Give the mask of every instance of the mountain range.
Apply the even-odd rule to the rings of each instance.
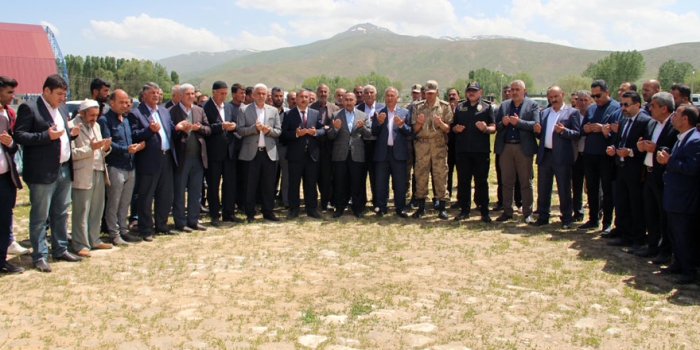
[[[542,89],[553,84],[560,78],[570,74],[580,75],[590,64],[608,55],[610,51],[589,50],[547,43],[529,41],[513,37],[493,36],[478,36],[469,38],[412,36],[401,35],[369,23],[354,26],[330,38],[303,45],[266,51],[244,50],[234,50],[217,53],[198,52],[171,57],[158,61],[169,69],[177,71],[181,79],[207,90],[215,80],[252,85],[259,82],[288,89],[300,86],[305,78],[319,75],[353,77],[374,72],[402,82],[404,89],[415,83],[422,83],[433,78],[443,86],[447,86],[459,78],[467,78],[468,71],[483,68],[500,71],[510,75],[525,71],[534,78],[535,89]],[[700,67],[700,42],[678,44],[641,51],[647,67],[642,80],[656,77],[660,64],[671,59],[682,62],[689,62],[695,67]]]

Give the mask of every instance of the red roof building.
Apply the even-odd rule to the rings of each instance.
[[[17,24],[11,23],[0,23],[0,75],[8,76],[17,80],[18,85],[15,90],[16,94],[36,94],[41,93],[43,84],[47,76],[57,73],[56,60],[46,32],[42,26],[38,25]]]

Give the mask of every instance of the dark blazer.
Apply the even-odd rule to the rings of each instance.
[[[332,122],[332,117],[336,112],[340,110],[340,108],[334,104],[330,103],[327,103],[325,107],[322,107],[319,101],[317,101],[307,107],[313,109],[319,111],[319,115],[320,115],[323,108],[327,109],[326,110],[326,118],[325,120],[321,120],[321,123],[325,126],[331,126]]]
[[[561,165],[573,165],[575,161],[575,150],[572,141],[576,141],[580,139],[580,123],[581,119],[580,112],[576,109],[565,104],[560,111],[558,122],[563,124],[565,128],[561,134],[555,132],[552,136],[552,152],[554,164]],[[541,133],[536,135],[540,140],[537,155],[537,164],[541,164],[544,158],[545,146],[545,142],[544,135],[553,131],[547,129],[549,117],[556,118],[556,114],[550,106],[541,113]]]
[[[397,105],[395,109],[395,115],[401,118],[405,118],[404,123],[399,129],[394,123],[392,132],[394,141],[393,154],[395,159],[402,161],[408,160],[408,142],[407,137],[412,134],[410,119],[408,110]],[[372,124],[371,129],[373,135],[377,137],[373,159],[375,161],[381,162],[387,160],[389,131],[388,128],[388,108],[384,106],[378,113],[386,113],[387,117],[382,124],[375,120]]]
[[[38,97],[19,106],[15,128],[14,141],[23,146],[23,179],[27,183],[50,184],[57,180],[60,166],[60,139],[50,140],[47,129],[55,124],[44,102],[42,97]],[[66,134],[70,131],[68,127],[68,109],[63,105],[58,108],[66,128]],[[71,171],[71,180],[73,179],[72,158],[68,160]]]
[[[18,149],[18,145],[16,141],[13,141],[9,147],[6,146],[0,143],[0,147],[2,147],[5,164],[7,164],[10,176],[14,185],[17,189],[22,189],[22,183],[19,176],[14,160],[15,153]],[[10,126],[10,115],[9,108],[5,107],[8,118],[0,116],[0,134],[5,130],[11,136],[13,136],[13,131]]]
[[[285,112],[284,122],[282,122],[280,140],[286,143],[287,147],[286,158],[289,161],[299,161],[303,159],[307,147],[313,161],[319,161],[320,157],[319,144],[319,140],[324,137],[325,133],[324,125],[320,119],[320,115],[318,111],[307,107],[307,124],[306,128],[316,128],[316,136],[305,135],[301,137],[296,137],[296,129],[302,125],[302,120],[298,107]]]
[[[653,170],[651,174],[647,174],[647,176],[653,176],[662,181],[666,165],[658,163],[656,157],[657,152],[661,150],[662,147],[666,147],[669,151],[672,149],[677,140],[678,132],[673,126],[669,118],[656,141],[656,147],[652,158],[653,166]],[[649,121],[646,133],[644,137],[645,140],[651,140],[653,136],[653,132],[657,123],[656,119]],[[635,147],[635,152],[639,151]]]
[[[686,136],[672,153],[666,165],[666,170],[663,177],[665,183],[663,194],[663,206],[666,211],[675,213],[688,214],[696,214],[699,208],[700,188],[700,183],[697,178],[700,174],[700,135],[698,131],[694,130]]]
[[[356,106],[356,108],[364,112],[368,115],[370,122],[372,125],[377,121],[376,117],[379,112],[386,107],[384,104],[375,101],[375,111],[374,115],[369,115],[369,110],[368,106],[364,102]],[[376,139],[376,136],[372,135],[369,136],[371,137],[365,137],[365,139],[369,139],[374,140]],[[371,124],[369,127],[370,127],[371,130]]]
[[[152,132],[150,128],[151,115],[146,104],[142,102],[138,107],[131,110],[128,116],[132,133],[132,140],[135,144],[145,140],[145,148],[135,154],[135,166],[137,174],[155,174],[160,170],[162,153],[161,146],[160,134]],[[156,108],[162,122],[162,127],[169,138],[174,165],[178,167],[177,150],[174,146],[173,138],[172,136],[175,130],[175,126],[172,122],[169,111],[161,105]]]
[[[363,138],[371,135],[371,131],[368,124],[368,118],[365,113],[356,109],[354,111],[354,115],[353,128],[352,132],[348,129],[346,115],[345,113],[346,109],[342,109],[333,115],[333,119],[341,119],[341,127],[337,130],[331,125],[326,134],[330,140],[333,140],[332,161],[345,161],[349,152],[351,152],[352,160],[356,162],[365,162],[365,150]],[[354,127],[360,120],[364,120],[365,122],[362,128]]]
[[[192,107],[192,124],[200,123],[202,127],[197,131],[193,131],[195,134],[200,144],[201,152],[201,157],[204,169],[208,168],[207,147],[205,138],[209,136],[211,132],[208,120],[202,108],[193,104]],[[172,138],[173,140],[173,146],[177,149],[178,161],[177,171],[182,171],[186,150],[187,139],[189,134],[186,132],[176,131]],[[183,120],[187,120],[187,115],[179,103],[170,108],[170,112],[173,124],[175,125]]]
[[[526,156],[531,156],[537,153],[538,144],[533,131],[533,126],[540,121],[540,113],[538,103],[526,96],[522,103],[521,112],[519,116],[520,120],[516,127],[519,130],[522,150]],[[510,110],[512,99],[501,102],[495,117],[497,132],[495,142],[495,154],[502,154],[504,147],[505,128],[502,122],[503,116],[512,116],[513,113]]]
[[[210,135],[206,136],[208,160],[215,162],[222,161],[228,155],[229,159],[235,159],[236,139],[238,138],[236,131],[230,132],[223,129],[222,123],[218,109],[214,101],[210,98],[204,105],[203,108],[210,127]],[[234,109],[235,107],[230,103],[224,102],[224,117],[227,122],[237,122]]]
[[[646,113],[647,112],[640,111],[630,129],[624,145],[620,145],[621,139],[627,124],[632,119],[626,118],[620,121],[618,132],[614,135],[612,144],[616,149],[621,147],[633,149],[634,157],[626,157],[624,160],[624,167],[618,169],[618,174],[623,173],[632,174],[633,171],[635,177],[637,173],[641,174],[641,169],[647,152],[641,152],[637,149],[636,145],[639,139],[647,134],[648,123],[652,120]],[[621,160],[619,156],[615,155],[614,158],[616,164],[619,164]]]

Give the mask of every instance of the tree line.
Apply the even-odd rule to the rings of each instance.
[[[156,82],[164,91],[169,93],[172,86],[179,83],[179,75],[174,71],[168,73],[167,69],[160,64],[147,60],[117,58],[109,56],[100,57],[96,56],[82,56],[66,55],[65,59],[71,92],[71,99],[78,100],[91,97],[90,82],[97,77],[102,78],[110,82],[113,89],[119,88],[124,90],[131,96],[137,96],[144,83],[149,81]]]

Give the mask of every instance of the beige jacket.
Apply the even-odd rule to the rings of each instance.
[[[100,125],[95,122],[91,129],[79,116],[69,122],[69,128],[77,124],[82,123],[79,134],[75,139],[71,141],[74,176],[72,184],[73,188],[86,190],[92,188],[94,170],[101,170],[105,177],[105,184],[109,186],[109,180],[105,165],[104,158],[111,150],[106,152],[101,149],[93,151],[91,145],[91,139],[102,140]]]

